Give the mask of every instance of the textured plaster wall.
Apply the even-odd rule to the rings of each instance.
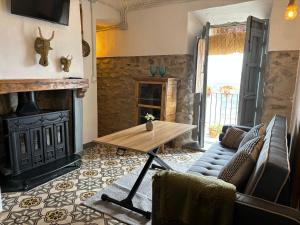
[[[193,70],[192,56],[188,55],[166,55],[164,56],[150,56],[128,57],[116,57],[98,58],[97,62],[98,74],[98,132],[99,136],[105,135],[117,131],[136,125],[135,83],[133,77],[147,77],[150,75],[149,70],[149,66],[152,62],[156,65],[162,64],[167,67],[167,72],[166,76],[180,79],[178,86],[178,98],[176,120],[179,122],[188,123],[192,124],[193,114],[193,102],[192,85],[193,81],[192,68]],[[190,135],[185,135],[179,142],[183,139],[187,140]]]
[[[278,0],[274,0],[273,3],[272,11],[270,19],[269,36],[269,51],[281,51],[300,50],[300,40],[299,42],[300,34],[300,19],[299,15],[294,21],[288,21],[284,19],[284,12],[286,8],[288,1]]]
[[[269,31],[269,45],[268,47],[269,51],[266,65],[266,69],[264,89],[264,101],[263,106],[262,121],[266,122],[270,120],[274,114],[279,114],[287,117],[290,130],[293,126],[291,119],[292,108],[294,103],[295,84],[298,75],[297,72],[300,44],[300,19],[299,15],[294,21],[288,21],[284,19],[284,12],[287,2],[283,1],[273,1],[272,14],[271,12]]]
[[[15,15],[10,13],[10,0],[0,0],[0,29],[1,33],[0,38],[0,79],[19,79],[42,78],[60,78],[70,76],[83,77],[83,63],[81,46],[80,17],[78,0],[71,0],[70,11],[69,26],[60,25],[36,19]],[[43,35],[47,38],[51,36],[52,31],[55,31],[55,38],[50,42],[53,49],[49,54],[49,66],[45,67],[38,64],[39,58],[34,49],[34,42],[38,34],[38,27],[41,27]],[[73,59],[69,74],[64,72],[63,72],[59,61],[61,56],[65,56],[69,54],[73,55]]]
[[[83,57],[84,69],[84,77],[89,79],[89,88],[83,100],[83,142],[86,143],[90,142],[97,138],[98,134],[98,125],[97,118],[98,120],[97,110],[97,81],[96,58],[96,52],[91,50],[91,54],[87,57]],[[94,25],[99,21],[107,23],[118,23],[120,16],[118,12],[110,7],[99,2],[92,3],[93,11],[93,18],[92,18],[90,1],[86,0],[82,0],[83,14],[84,39],[90,44],[91,48],[96,50],[96,46],[92,46],[93,42],[95,43],[95,39],[96,33]],[[97,46],[101,49],[104,48],[101,46]]]
[[[267,122],[276,114],[286,116],[288,120],[288,124],[290,124],[292,108],[293,107],[295,86],[297,75],[297,71],[299,56],[299,51],[274,51],[270,52],[269,51],[266,67],[265,82],[264,86],[263,103],[262,122]]]
[[[247,0],[211,0],[207,1],[200,0],[174,4],[168,4],[157,7],[152,7],[134,11],[129,11],[127,19],[128,21],[128,30],[113,30],[97,33],[98,40],[102,41],[98,44],[103,47],[98,49],[97,56],[102,57],[116,57],[160,55],[188,54],[192,54],[189,41],[191,40],[188,31],[188,26],[190,26],[188,19],[189,12],[214,7],[218,7],[226,5],[235,4],[249,1]]]

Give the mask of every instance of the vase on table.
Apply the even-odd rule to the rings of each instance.
[[[160,66],[159,69],[159,73],[161,77],[164,77],[166,73],[166,67],[164,66]]]
[[[147,121],[146,124],[146,130],[148,131],[152,131],[153,129],[153,124],[151,120],[149,121]]]
[[[157,73],[158,71],[158,68],[154,65],[150,65],[150,72],[153,78]]]

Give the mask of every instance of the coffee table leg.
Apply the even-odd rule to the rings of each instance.
[[[154,156],[154,161],[155,161],[160,165],[152,164],[151,168],[154,169],[169,170],[174,170],[160,158],[156,155],[156,152],[150,152],[147,154]]]
[[[151,164],[156,157],[157,157],[156,154],[158,152],[159,148],[158,148],[148,153],[149,157],[147,161],[137,179],[131,190],[128,195],[125,199],[120,201],[112,198],[105,194],[102,195],[101,198],[103,201],[107,201],[123,207],[136,212],[143,215],[148,219],[152,218],[151,217],[151,212],[148,212],[137,208],[133,206],[132,199],[136,193],[140,185],[151,165]]]

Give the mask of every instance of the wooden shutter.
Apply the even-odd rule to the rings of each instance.
[[[204,146],[205,121],[206,103],[207,78],[208,51],[209,45],[209,35],[210,23],[208,23],[203,27],[201,36],[197,38],[197,42],[195,58],[196,70],[195,82],[195,86],[194,90],[195,92],[194,105],[194,119],[195,123],[198,127],[196,136],[197,136],[200,147]]]
[[[250,16],[247,21],[247,25],[245,45],[243,65],[241,80],[240,95],[239,103],[238,124],[248,126],[252,126],[256,124],[260,119],[260,114],[262,103],[263,77],[263,72],[262,70],[265,59],[268,21],[255,18]]]

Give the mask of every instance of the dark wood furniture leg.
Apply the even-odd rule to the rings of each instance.
[[[151,165],[154,159],[161,167],[165,169],[172,170],[163,160],[159,158],[156,154],[159,150],[159,148],[156,148],[148,153],[149,157],[144,166],[135,183],[130,191],[128,195],[125,199],[120,201],[112,198],[105,194],[102,195],[101,198],[103,201],[107,201],[115,204],[120,206],[138,213],[144,216],[148,219],[152,218],[151,217],[151,212],[145,211],[140,209],[133,206],[132,200],[138,189],[145,176]]]

